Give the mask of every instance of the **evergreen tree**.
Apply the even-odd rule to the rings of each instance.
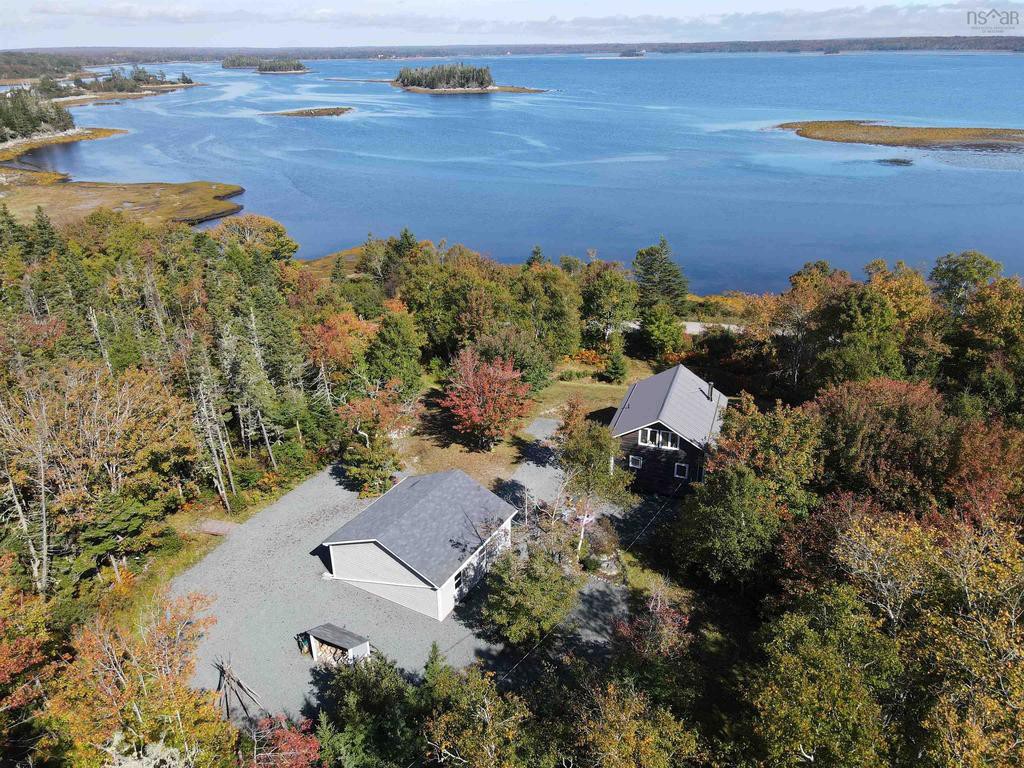
[[[639,303],[642,308],[649,308],[659,303],[664,303],[676,317],[683,317],[689,308],[688,289],[688,282],[679,266],[672,259],[672,251],[663,236],[658,244],[638,250],[633,262],[633,273],[638,287]]]
[[[424,339],[417,327],[412,315],[403,310],[394,310],[386,313],[381,320],[377,334],[370,342],[365,353],[366,373],[370,380],[382,384],[392,380],[398,380],[401,385],[401,391],[405,397],[411,397],[420,391],[422,371],[420,357]]]
[[[618,384],[624,382],[628,373],[628,367],[623,349],[624,345],[621,334],[616,334],[611,337],[609,344],[609,350],[604,368],[601,375],[609,382]]]

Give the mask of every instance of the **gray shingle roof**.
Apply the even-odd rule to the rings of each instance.
[[[514,508],[458,469],[431,474],[405,478],[326,539],[323,545],[375,541],[433,585],[439,587],[452,576],[473,553],[482,546],[493,532],[517,512]]]
[[[352,650],[367,642],[368,639],[330,623],[326,623],[305,631],[310,635],[322,641],[345,650]]]
[[[661,423],[698,448],[705,449],[718,433],[728,398],[716,389],[708,398],[709,384],[681,364],[632,384],[610,425],[612,433],[616,438],[657,422]]]

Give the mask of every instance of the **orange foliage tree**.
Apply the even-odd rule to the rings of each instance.
[[[23,591],[14,582],[12,574],[15,558],[9,554],[0,557],[0,752],[9,755],[13,754],[11,741],[15,731],[31,717],[34,705],[40,700],[42,692],[39,683],[48,676],[53,667],[48,663],[46,651],[49,639],[46,627],[46,605],[43,598]]]
[[[143,757],[148,747],[160,744],[178,751],[185,763],[199,768],[218,768],[234,765],[235,730],[219,716],[212,692],[195,690],[189,684],[195,668],[195,651],[204,633],[214,620],[199,615],[210,606],[209,598],[192,593],[186,597],[164,601],[158,611],[134,629],[124,629],[101,617],[80,631],[73,643],[74,658],[61,673],[53,697],[48,701],[47,714],[67,745],[73,764],[89,767],[105,765],[113,756]]]

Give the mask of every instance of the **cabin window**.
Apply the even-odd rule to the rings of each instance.
[[[629,455],[629,467],[637,469],[642,467],[643,460],[641,456]]]
[[[650,428],[644,428],[640,430],[639,439],[641,445],[660,448],[668,450],[679,450],[679,436],[670,430],[661,430]]]
[[[675,463],[674,468],[674,474],[675,478],[684,479],[688,479],[689,468],[687,463]]]

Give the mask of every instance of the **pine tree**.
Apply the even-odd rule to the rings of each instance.
[[[413,316],[403,310],[387,312],[382,319],[377,334],[369,344],[365,355],[367,376],[380,386],[392,380],[398,380],[401,384],[403,396],[409,397],[417,393],[421,385],[422,368],[420,364],[420,356],[424,338],[417,328]]]
[[[609,351],[604,369],[602,372],[603,377],[608,381],[614,383],[620,383],[624,382],[628,373],[628,367],[623,348],[623,340],[621,334],[616,334],[611,337],[609,344]]]
[[[633,271],[637,283],[640,307],[650,307],[662,301],[678,316],[683,316],[689,307],[688,282],[679,266],[672,259],[672,250],[663,236],[657,244],[637,251],[633,264]]]

